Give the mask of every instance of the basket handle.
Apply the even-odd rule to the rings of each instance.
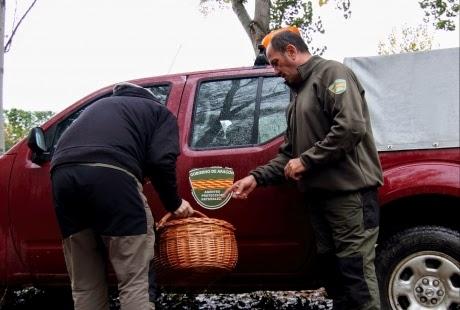
[[[174,217],[174,214],[171,212],[169,212],[158,222],[157,227],[161,227],[162,226],[172,217]],[[193,210],[192,216],[198,215],[198,217],[206,217],[207,219],[207,216],[203,213],[197,210]]]

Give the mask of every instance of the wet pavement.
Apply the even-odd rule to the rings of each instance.
[[[308,309],[315,310],[319,309],[324,310],[332,309],[332,300],[326,298],[324,289],[316,290],[292,291],[257,291],[245,293],[233,294],[211,294],[207,293],[199,294],[190,294],[162,293],[156,301],[156,309],[186,310],[211,309],[252,309],[256,310],[269,309]],[[18,310],[47,309],[72,310],[73,306],[71,298],[71,293],[69,288],[53,288],[41,289],[33,287],[29,287],[19,290],[9,290],[3,298],[3,306],[0,306],[0,310]],[[119,310],[119,302],[116,293],[112,293],[110,300],[110,310]]]

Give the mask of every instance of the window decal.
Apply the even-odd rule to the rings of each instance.
[[[197,168],[189,171],[189,179],[192,191],[192,195],[197,203],[204,208],[213,210],[214,209],[218,209],[224,206],[230,199],[232,195],[230,194],[225,197],[222,196],[226,189],[232,186],[234,179],[234,172],[232,168],[222,167],[206,167],[204,168]]]

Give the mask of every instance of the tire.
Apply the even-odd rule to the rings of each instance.
[[[399,232],[383,242],[377,249],[376,268],[380,289],[382,309],[410,310],[415,309],[460,309],[460,233],[447,228],[435,226],[421,226]]]

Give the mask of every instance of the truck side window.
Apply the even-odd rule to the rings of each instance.
[[[56,127],[50,150],[51,154],[52,154],[58,141],[58,140],[63,133],[78,117],[91,103],[89,103],[83,107],[73,113],[67,118],[59,123]],[[166,105],[171,86],[170,84],[163,84],[159,85],[155,85],[147,87],[146,88],[152,92],[155,97],[157,101],[164,105]],[[97,100],[110,96],[110,93],[105,96],[98,98]]]
[[[162,104],[162,105],[166,105],[168,97],[171,87],[171,85],[168,84],[164,85],[156,85],[149,87],[145,87],[152,92],[156,100]]]
[[[217,81],[212,81],[201,83],[196,101],[193,130],[192,147],[200,148],[251,145],[252,129],[254,121],[254,114],[256,98],[256,93],[258,82],[257,78],[251,78],[249,79],[237,79]]]
[[[284,82],[284,78],[275,77],[270,78],[265,78],[263,83],[259,117],[259,128],[258,143],[260,144],[268,141],[282,134],[287,129],[286,116],[286,108],[290,101],[290,91],[288,86]]]
[[[222,148],[242,147],[264,143],[281,134],[286,128],[285,109],[289,102],[289,91],[282,78],[274,77],[255,77],[251,78],[211,81],[205,81],[200,84],[195,103],[191,138],[190,143],[191,147],[197,149]]]

